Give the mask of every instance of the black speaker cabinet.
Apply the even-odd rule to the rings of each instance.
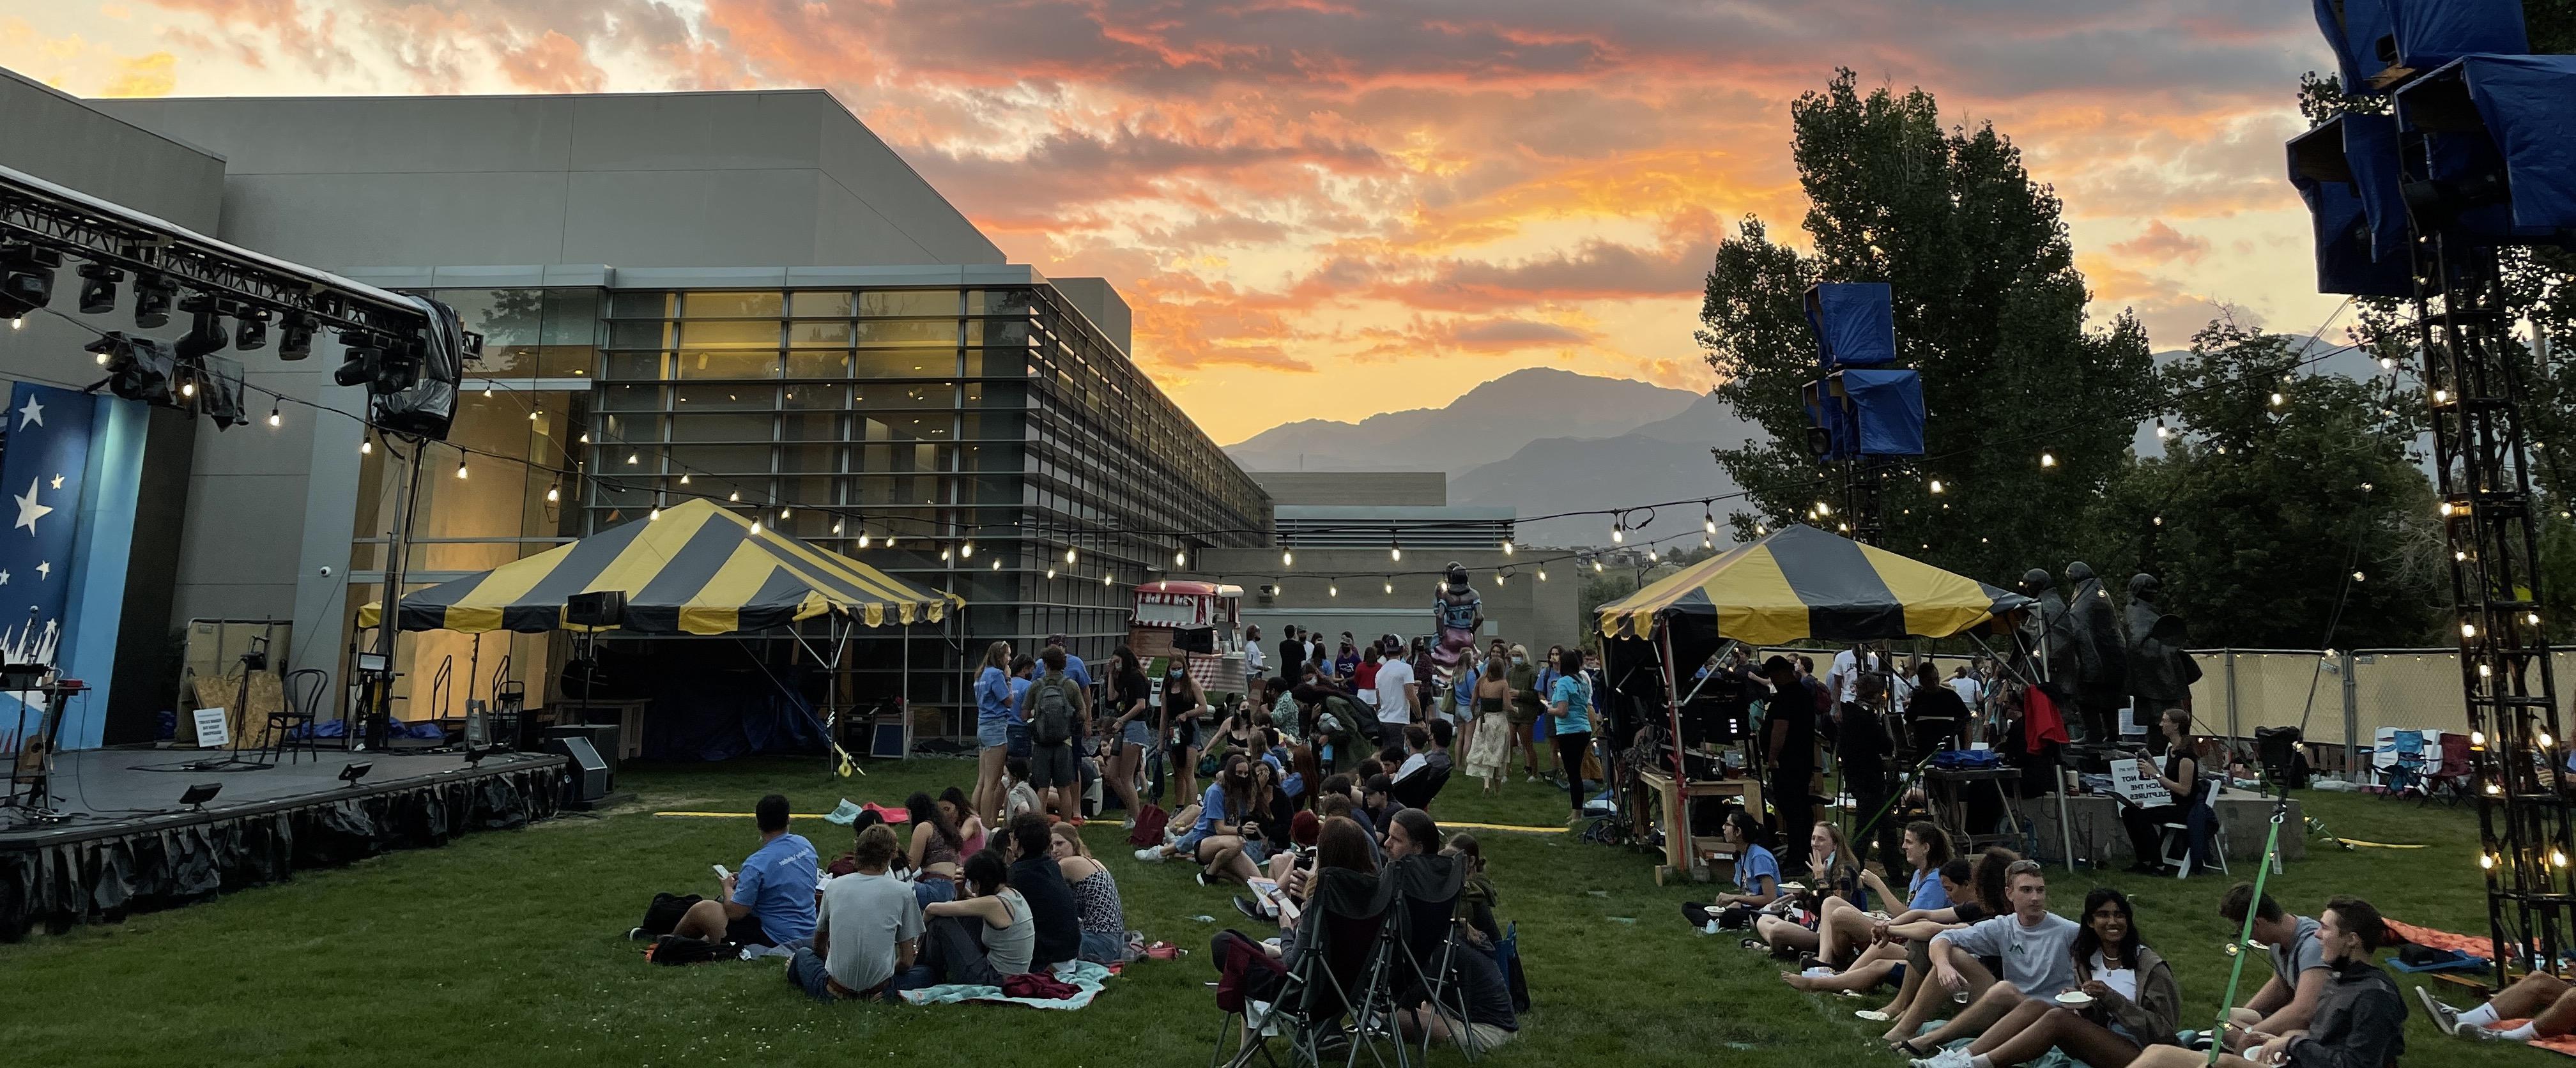
[[[614,723],[599,724],[559,724],[548,726],[545,730],[547,741],[546,752],[562,752],[551,744],[555,739],[576,738],[586,741],[605,763],[612,784],[617,768],[616,754],[620,752],[619,741],[620,727]]]
[[[621,625],[626,602],[625,592],[616,590],[608,590],[571,595],[566,601],[565,622],[571,625],[594,627],[613,627]]]
[[[583,809],[597,806],[610,795],[613,777],[607,761],[587,737],[553,735],[544,740],[545,750],[567,757],[571,762],[566,779],[564,803],[570,808]]]

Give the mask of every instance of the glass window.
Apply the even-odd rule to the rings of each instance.
[[[848,318],[853,314],[855,306],[854,295],[847,291],[803,291],[789,294],[790,314],[796,317],[831,317]]]
[[[782,439],[794,441],[841,441],[840,415],[829,412],[791,412],[781,417]]]
[[[671,418],[670,440],[685,442],[765,442],[771,440],[773,417],[765,413],[753,414],[712,413],[680,415]]]
[[[610,317],[615,318],[671,318],[677,314],[677,294],[640,291],[617,291],[610,294]]]
[[[854,364],[853,378],[907,378],[920,377],[945,378],[953,375],[956,364],[954,352],[896,352],[877,351],[857,353]]]
[[[605,359],[606,374],[610,379],[651,380],[664,377],[668,354],[659,352],[611,352]]]
[[[636,411],[657,410],[662,407],[662,387],[645,385],[612,384],[598,391],[597,395],[599,408],[606,411]]]
[[[955,347],[958,343],[959,329],[957,319],[936,320],[888,320],[882,321],[860,320],[855,327],[857,344],[869,347]]]
[[[773,319],[781,317],[784,311],[784,295],[774,292],[707,291],[686,293],[682,305],[686,317],[691,319],[764,317]]]
[[[944,383],[909,383],[856,387],[851,408],[870,410],[916,408],[948,409],[954,407],[955,387]]]
[[[684,379],[744,379],[775,378],[780,376],[780,356],[773,348],[759,351],[691,350],[679,352],[672,362],[676,378]]]
[[[684,412],[715,409],[769,409],[774,407],[777,393],[775,386],[703,383],[674,388],[674,411]]]
[[[1030,310],[1030,290],[1002,290],[998,291],[970,291],[967,295],[967,314],[1009,314],[1026,315]]]
[[[1029,324],[1025,321],[987,320],[969,320],[966,324],[967,331],[965,345],[989,345],[999,347],[1025,346],[1030,340]]]
[[[955,290],[928,290],[916,291],[870,290],[859,293],[858,315],[863,316],[954,316],[960,313],[961,294]]]
[[[708,322],[691,322],[681,324],[679,347],[691,349],[775,349],[780,348],[780,327],[775,321]]]
[[[676,344],[676,330],[674,324],[666,321],[650,320],[613,321],[608,328],[608,347],[618,349],[658,349],[669,348]]]
[[[809,382],[789,385],[785,389],[784,407],[788,409],[803,409],[840,410],[847,407],[848,386],[819,384]]]
[[[840,449],[838,443],[804,442],[793,442],[781,448],[781,471],[789,472],[833,473],[839,471]],[[796,498],[807,503],[828,503],[828,495],[816,495]]]
[[[847,321],[828,322],[801,321],[789,324],[787,341],[791,347],[831,348],[850,348],[853,344],[853,326]]]
[[[786,377],[793,379],[840,379],[848,376],[851,353],[847,351],[825,351],[794,349],[788,352],[786,359]]]
[[[997,350],[968,349],[965,354],[962,376],[970,378],[1021,378],[1040,375],[1039,369],[1031,364],[1030,355],[1026,350],[1001,349]]]
[[[674,467],[685,471],[725,474],[757,473],[766,474],[772,470],[771,447],[767,445],[677,445],[670,450]]]

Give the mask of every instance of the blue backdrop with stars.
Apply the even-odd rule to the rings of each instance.
[[[15,382],[0,421],[0,515],[9,525],[0,531],[0,642],[9,660],[54,662],[73,584],[72,568],[96,403],[93,398],[72,390]]]

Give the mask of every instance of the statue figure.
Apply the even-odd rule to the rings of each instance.
[[[2185,629],[2181,617],[2162,614],[2155,602],[2160,596],[2160,582],[2154,575],[2139,573],[2128,582],[2129,600],[2126,611],[2128,668],[2128,687],[2138,718],[2149,725],[2152,738],[2154,718],[2173,708],[2191,708],[2190,687],[2204,674],[2187,650]]]
[[[2084,727],[2087,741],[2099,744],[2118,739],[2118,709],[2127,703],[2126,647],[2117,615],[2103,585],[2088,564],[2079,561],[2068,564],[2065,577],[2074,588],[2066,606],[2070,621],[2069,635],[2074,664],[2073,678],[2055,677],[2075,701],[2079,718]]]
[[[1434,673],[1444,693],[1462,657],[1472,648],[1483,621],[1480,594],[1469,584],[1466,569],[1457,561],[1446,564],[1446,583],[1436,594],[1434,606],[1435,624],[1438,640],[1431,650]]]
[[[2018,591],[2038,602],[2037,608],[2022,619],[2019,634],[2021,653],[2018,666],[2025,677],[2044,685],[2054,684],[2062,677],[2072,679],[2076,669],[2069,637],[2070,629],[2069,611],[2065,600],[2057,593],[2053,579],[2044,569],[2035,568],[2026,572],[2017,585]],[[2064,692],[2051,685],[2052,690],[2062,699]]]

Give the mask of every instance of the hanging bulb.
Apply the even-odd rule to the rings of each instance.
[[[494,396],[494,392],[489,380],[487,378],[487,383],[482,393],[484,397],[489,398]]]
[[[661,510],[656,506],[649,511],[648,516],[648,520],[658,520]]]
[[[1704,514],[1703,523],[1705,532],[1713,535],[1718,529],[1710,505],[1704,501]],[[1933,492],[1939,492],[1937,479],[1934,483]]]
[[[2159,527],[2163,525],[2162,518],[2159,514],[2158,516],[2153,517],[2152,524]]]
[[[1044,572],[1044,577],[1049,580],[1054,580],[1057,576],[1057,569],[1052,565]]]
[[[1385,580],[1384,587],[1384,593],[1392,595],[1393,590],[1390,576]]]
[[[1399,543],[1391,542],[1390,549],[1390,558],[1394,561],[1401,561],[1402,557],[1402,551]]]
[[[190,381],[183,384],[180,390],[182,396],[192,398],[196,392],[196,385],[194,381]]]
[[[362,437],[361,445],[358,451],[362,456],[371,454],[372,450],[372,443],[371,439]]]
[[[1065,551],[1064,556],[1064,560],[1066,564],[1073,564],[1077,562],[1077,552],[1076,548],[1072,546],[1068,546]]]
[[[940,555],[940,559],[944,562],[952,560],[954,556],[954,549],[942,549]]]
[[[691,478],[689,474],[684,472],[679,479],[679,484],[684,485],[690,484]]]
[[[2163,417],[2158,417],[2155,424],[2154,431],[2155,437],[2160,440],[2168,438],[2170,431]]]
[[[2365,573],[2361,571],[2356,571],[2352,573],[2352,580],[2357,583],[2365,582]]]
[[[971,539],[962,542],[959,548],[959,554],[961,558],[967,558],[971,559],[974,551],[974,545]]]
[[[2478,674],[2480,678],[2489,678],[2492,674],[2492,669],[2491,665],[2482,663],[2478,665]]]
[[[585,431],[578,438],[578,443],[585,445],[591,444],[591,438],[589,432]]]
[[[1937,495],[1943,493],[1945,488],[1943,482],[1937,478],[1930,480],[1928,488],[1930,493]]]
[[[1176,549],[1173,560],[1175,568],[1186,567],[1187,557],[1186,549]]]
[[[1514,546],[1512,540],[1506,539],[1501,544],[1501,548],[1504,555],[1509,556],[1514,555]]]
[[[751,522],[749,529],[749,534],[755,537],[759,536],[762,532],[763,527],[759,520],[755,519]]]
[[[560,498],[559,491],[559,483],[550,486],[546,493],[545,498],[547,502],[552,503],[558,502]]]
[[[2449,397],[2448,391],[2445,389],[2436,389],[2433,394],[2433,401],[2437,405],[2447,404]]]
[[[1495,574],[1495,583],[1498,589],[1506,585],[1507,577],[1502,571]]]
[[[2480,867],[2485,870],[2493,870],[2496,866],[2496,857],[2492,854],[2482,853],[2479,859]]]
[[[1101,580],[1103,585],[1107,586],[1111,584],[1111,577],[1109,573],[1104,573]]]
[[[2538,626],[2541,621],[2539,615],[2535,612],[2528,612],[2525,617],[2525,622],[2531,626]]]
[[[1767,535],[1767,525],[1763,523],[1757,523],[1756,528],[1757,536]]]
[[[2040,456],[2040,466],[2044,468],[2050,468],[2056,466],[2057,461],[2052,452],[2044,452]]]
[[[2561,849],[2553,848],[2550,854],[2550,861],[2553,866],[2563,868],[2567,866],[2568,862],[2567,856]]]
[[[1624,524],[1620,522],[1614,522],[1614,528],[1611,536],[1614,543],[1624,543]]]
[[[1283,567],[1293,567],[1293,550],[1287,549],[1283,549],[1281,561]]]
[[[862,530],[857,540],[857,547],[863,550],[869,547],[871,541],[871,537],[867,532],[863,526]]]
[[[1328,580],[1328,597],[1338,598],[1338,589],[1337,580]]]
[[[1601,561],[1596,557],[1592,562],[1593,570],[1597,573],[1603,572],[1603,566]]]
[[[739,491],[737,490],[730,492],[728,498],[730,503],[739,503],[741,499]]]
[[[1815,513],[1820,517],[1832,515],[1832,510],[1828,502],[1818,501],[1815,506]]]
[[[270,427],[274,428],[282,426],[282,418],[280,410],[277,406],[273,405],[272,410],[268,417],[267,422]]]
[[[1539,581],[1544,582],[1548,580],[1547,571],[1542,567],[1537,570],[1537,577]]]
[[[779,518],[782,523],[786,522],[791,516],[791,511],[788,507],[782,506],[779,514]]]
[[[640,452],[630,452],[630,455],[626,458],[625,463],[630,466],[638,465],[640,462]]]
[[[2460,631],[2463,638],[2473,638],[2476,633],[2476,627],[2472,624],[2463,623],[2460,627]]]
[[[2270,394],[2270,404],[2275,407],[2281,407],[2285,402],[2285,397],[2281,392],[2275,391]]]
[[[843,521],[836,518],[831,529],[831,533],[835,535],[840,535],[843,530]]]
[[[1704,535],[1703,540],[1703,549],[1713,549],[1713,537]]]
[[[897,541],[897,537],[890,529],[888,533],[884,538],[884,546],[889,549],[895,548]]]
[[[455,473],[455,477],[460,480],[468,479],[468,470],[466,462],[461,458]]]
[[[539,417],[539,412],[532,409],[528,414],[528,421],[537,421]]]
[[[2536,738],[2537,745],[2541,748],[2546,749],[2552,747],[2554,743],[2553,737],[2544,730],[2537,733]]]
[[[1002,562],[997,558],[990,560],[990,569],[996,571],[1001,570]]]

